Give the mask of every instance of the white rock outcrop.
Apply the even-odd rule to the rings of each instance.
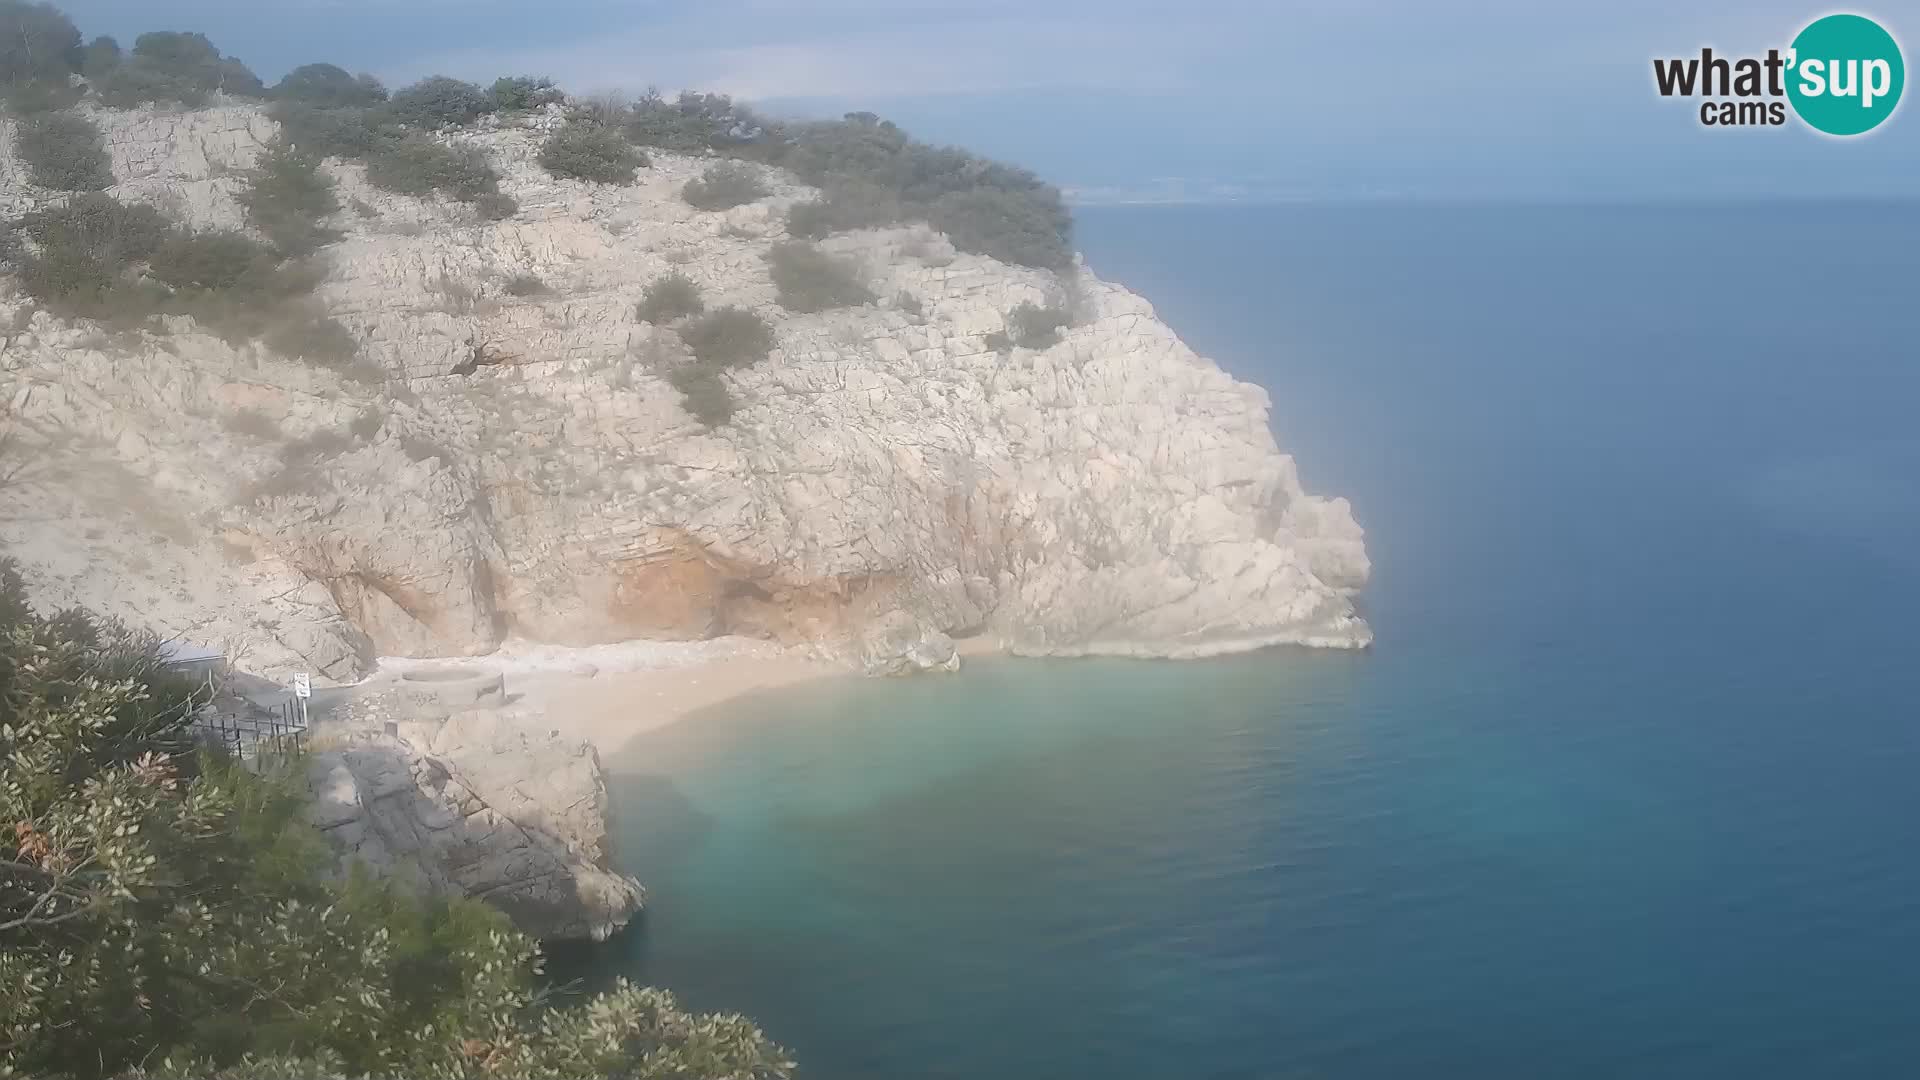
[[[504,911],[521,930],[545,940],[602,939],[626,924],[642,905],[645,891],[635,880],[612,870],[606,828],[608,795],[594,749],[538,730],[537,719],[501,709],[469,709],[436,719],[420,719],[413,704],[394,701],[385,715],[409,717],[389,736],[377,722],[345,738],[342,745],[317,750],[308,756],[309,819],[337,850],[343,873],[352,863],[426,894],[472,896]],[[362,721],[382,715],[380,703],[357,705]]]
[[[386,378],[356,381],[246,345],[230,346],[177,319],[168,333],[113,333],[31,312],[19,297],[0,305],[0,394],[47,483],[0,490],[0,536],[50,602],[81,602],[177,633],[238,643],[261,670],[301,667],[351,679],[371,655],[462,655],[489,651],[507,635],[568,644],[738,634],[809,643],[875,672],[947,667],[953,636],[984,635],[1020,654],[1194,656],[1279,643],[1359,647],[1371,637],[1353,602],[1369,571],[1361,533],[1344,500],[1307,494],[1268,426],[1268,396],[1190,351],[1142,299],[1081,269],[1067,279],[962,253],[924,226],[834,236],[823,245],[857,261],[879,303],[798,316],[776,306],[763,255],[784,234],[784,207],[812,193],[776,175],[771,198],[727,212],[696,212],[678,194],[704,162],[659,154],[631,188],[552,179],[534,163],[540,132],[508,126],[449,137],[485,148],[521,209],[508,221],[483,222],[462,205],[394,196],[369,187],[358,165],[329,163],[344,207],[322,297]],[[257,109],[236,106],[193,112],[101,112],[123,197],[163,202],[198,225],[241,226],[234,184],[274,127]],[[675,333],[635,317],[643,289],[669,270],[695,278],[710,305],[743,304],[776,323],[778,344],[768,362],[724,376],[740,406],[731,424],[709,432],[687,415],[665,376],[683,352]],[[1017,303],[1072,302],[1078,320],[1052,348],[999,354],[985,342]],[[52,197],[29,186],[7,139],[0,139],[0,210],[13,214]],[[479,348],[498,363],[458,375]]]

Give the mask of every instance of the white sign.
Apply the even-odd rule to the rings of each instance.
[[[295,673],[293,689],[295,696],[300,699],[307,699],[311,697],[310,674],[305,672]]]

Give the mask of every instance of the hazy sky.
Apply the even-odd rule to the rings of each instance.
[[[71,0],[63,5],[87,34],[114,33],[126,46],[143,29],[200,29],[271,82],[294,65],[318,59],[377,74],[395,85],[435,71],[482,81],[507,72],[548,73],[572,90],[682,88],[725,90],[784,113],[835,115],[853,108],[873,109],[933,141],[959,143],[1026,164],[1065,185],[1145,187],[1164,177],[1246,184],[1310,197],[1581,198],[1920,193],[1920,107],[1911,102],[1872,136],[1829,141],[1799,127],[1707,130],[1687,102],[1660,100],[1652,89],[1650,58],[1716,50],[1761,54],[1829,7],[1778,0],[1482,0],[1443,5],[1426,0],[819,0]],[[1920,36],[1920,0],[1883,0],[1864,8],[1902,39],[1911,65]]]

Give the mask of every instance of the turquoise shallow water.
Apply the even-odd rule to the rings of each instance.
[[[1166,209],[1083,214],[1090,262],[1148,295],[1196,347],[1274,390],[1276,431],[1313,488],[1352,496],[1377,565],[1367,602],[1379,643],[1363,655],[1284,650],[1196,663],[976,661],[957,678],[827,683],[746,700],[642,740],[613,765],[620,859],[654,890],[645,924],[595,953],[590,967],[669,985],[696,1005],[751,1013],[818,1077],[1742,1078],[1920,1076],[1920,710],[1913,613],[1920,604],[1920,317],[1911,303],[1920,215],[1913,208],[1796,206],[1725,209]]]

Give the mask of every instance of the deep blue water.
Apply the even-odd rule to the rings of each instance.
[[[979,661],[957,678],[821,685],[749,701],[647,738],[614,765],[621,860],[654,889],[645,925],[602,951],[601,966],[669,986],[698,1007],[744,1010],[797,1053],[809,1078],[1373,1078],[1791,1080],[1920,1076],[1920,309],[1920,208],[1798,205],[1733,208],[1174,208],[1085,211],[1081,239],[1094,268],[1145,293],[1197,349],[1274,392],[1274,428],[1311,488],[1352,497],[1377,569],[1365,602],[1379,640],[1365,655],[1283,651],[1193,664]]]

